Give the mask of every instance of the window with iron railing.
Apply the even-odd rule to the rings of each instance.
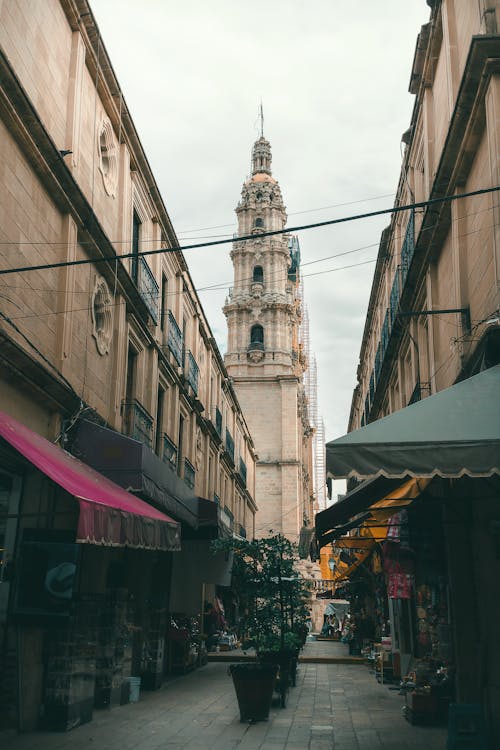
[[[246,530],[244,526],[240,525],[239,527],[239,531],[238,532],[240,537],[244,538],[248,537],[247,536]]]
[[[137,285],[140,296],[146,306],[151,317],[155,324],[158,322],[159,287],[155,278],[145,259],[141,255],[138,258],[138,266]]]
[[[187,379],[189,384],[193,390],[196,396],[198,392],[199,368],[194,357],[190,351],[188,353],[188,368]]]
[[[400,266],[397,266],[390,295],[389,308],[389,316],[391,331],[394,324],[396,317],[399,305],[400,293]]]
[[[124,418],[126,434],[149,447],[152,447],[153,437],[153,419],[137,400],[122,402],[122,414]]]
[[[183,354],[183,340],[182,333],[178,325],[172,312],[169,309],[168,314],[168,327],[167,346],[179,366],[182,366]]]
[[[218,494],[214,492],[213,494],[213,498],[214,502],[218,505],[220,505],[220,498]]]
[[[193,490],[195,486],[195,468],[186,457],[184,460],[184,482]]]
[[[375,390],[375,381],[374,372],[372,372],[370,380],[369,389],[369,404],[373,403],[374,396]]]
[[[170,464],[175,471],[177,464],[177,447],[170,439],[165,433],[163,439],[163,447],[162,460],[166,463]]]
[[[229,455],[234,464],[234,441],[232,436],[229,430],[226,427],[226,438],[225,445],[226,451]]]
[[[375,364],[374,368],[375,378],[376,383],[378,383],[378,380],[382,363],[381,345],[379,341],[379,344],[377,348],[375,359]]]
[[[215,407],[215,427],[217,432],[220,437],[222,437],[222,414],[218,407]]]
[[[412,393],[408,402],[408,405],[410,405],[417,402],[421,400],[421,385],[419,381],[417,381],[417,382]]]
[[[221,511],[221,518],[231,530],[234,530],[234,516],[230,509],[225,505]]]
[[[244,486],[246,486],[247,474],[247,468],[245,463],[241,457],[240,456],[239,463],[239,473],[243,481]]]
[[[415,232],[414,211],[411,211],[410,214],[401,251],[401,269],[402,283],[404,287],[415,249]]]

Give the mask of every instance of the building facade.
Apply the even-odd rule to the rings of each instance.
[[[258,457],[256,468],[255,490],[258,509],[255,532],[262,537],[271,531],[280,533],[297,542],[302,525],[312,524],[311,431],[303,382],[306,360],[299,338],[301,311],[299,291],[300,253],[297,238],[284,233],[266,237],[265,231],[284,230],[287,218],[280,188],[271,171],[271,146],[262,135],[254,144],[252,154],[252,175],[244,182],[240,201],[236,209],[238,228],[231,253],[234,269],[234,284],[224,307],[228,328],[228,343],[224,361],[253,436]]]
[[[219,578],[208,549],[209,539],[222,534],[254,535],[255,450],[243,413],[198,298],[170,220],[87,0],[54,0],[36,3],[14,0],[0,7],[0,429],[0,645],[2,665],[1,721],[31,730],[42,720],[50,727],[66,729],[90,718],[93,706],[120,702],[120,692],[128,675],[142,676],[143,685],[156,688],[171,665],[166,637],[170,615],[195,616],[202,608],[202,598],[213,598]],[[76,579],[65,609],[22,604],[21,572],[33,543],[40,554],[64,548],[70,557],[60,563]],[[48,473],[47,463],[34,464],[28,446],[48,452],[62,468],[68,452],[80,459],[76,469],[99,487],[103,475],[115,484],[107,490],[126,506],[104,508],[100,538],[96,527],[81,538],[82,498]],[[159,523],[170,524],[175,537],[169,545],[145,538]],[[143,541],[134,540],[134,522],[146,533]],[[130,494],[138,499],[131,514],[125,511]],[[112,526],[123,522],[121,540]],[[18,433],[25,437],[24,449],[14,439]]]
[[[430,19],[418,35],[409,88],[416,99],[409,129],[403,134],[404,154],[392,221],[382,235],[366,319],[348,429],[354,431],[500,363],[500,237],[499,233],[500,135],[500,5],[499,1],[435,0],[427,3],[431,8]],[[434,657],[455,666],[455,701],[482,704],[498,744],[500,735],[500,686],[495,665],[500,663],[498,640],[491,628],[500,619],[498,579],[500,572],[497,540],[493,531],[498,515],[498,475],[487,480],[479,478],[434,479],[425,496],[408,511],[410,548],[406,560],[398,562],[400,571],[417,578],[417,590],[391,594],[393,636],[408,659],[434,649]],[[406,521],[396,528],[406,530]],[[425,597],[432,591],[432,602]]]

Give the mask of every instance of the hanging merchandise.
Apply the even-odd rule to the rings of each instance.
[[[411,598],[414,586],[413,576],[411,574],[400,572],[391,572],[388,577],[388,594],[390,599],[409,599]]]

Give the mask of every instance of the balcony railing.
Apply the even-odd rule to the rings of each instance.
[[[149,447],[152,447],[153,435],[153,419],[137,400],[122,402],[122,414],[124,418],[126,434]]]
[[[317,593],[323,593],[332,589],[333,585],[333,580],[327,579],[314,579],[312,583],[313,590]]]
[[[226,427],[226,438],[225,445],[226,451],[229,455],[234,464],[234,441],[230,432]]]
[[[168,332],[167,345],[178,365],[182,368],[183,356],[183,338],[182,333],[170,309],[168,312]]]
[[[177,466],[177,449],[176,445],[172,442],[166,434],[164,434],[163,439],[163,449],[162,460],[166,463],[170,464],[173,468],[175,470]]]
[[[401,267],[402,285],[404,287],[415,249],[415,228],[414,211],[411,211],[410,214],[401,251]]]
[[[232,530],[234,530],[234,516],[230,509],[225,505],[221,510],[221,518],[226,525]]]
[[[194,357],[190,351],[188,353],[188,366],[187,379],[189,384],[193,390],[195,395],[198,395],[198,390],[199,368]]]
[[[408,405],[410,405],[417,402],[421,400],[421,386],[419,381],[417,381],[417,382],[412,393],[408,402]]]
[[[218,407],[215,407],[215,427],[217,432],[220,438],[221,437],[222,439],[222,414]]]
[[[188,459],[186,457],[184,460],[184,482],[193,490],[195,486],[195,469]]]
[[[240,456],[239,463],[239,473],[243,481],[244,486],[246,486],[247,474],[247,468],[245,463],[241,457]]]
[[[149,313],[155,324],[158,322],[159,286],[155,279],[153,274],[144,258],[139,255],[137,270],[137,285],[139,293],[148,310]]]
[[[381,330],[379,343],[376,352],[373,370],[371,374],[365,399],[364,424],[368,423],[371,409],[373,405],[376,391],[378,385],[383,364],[397,316],[401,296],[415,250],[415,231],[414,212],[411,210],[401,251],[401,265],[396,268],[389,299],[389,304],[386,310]]]

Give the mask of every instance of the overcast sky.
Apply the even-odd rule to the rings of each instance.
[[[401,135],[409,127],[414,97],[407,92],[417,34],[430,15],[426,0],[358,0],[354,3],[336,0],[164,0],[91,0],[91,6],[127,103],[181,244],[235,232],[235,211],[244,179],[249,175],[251,148],[258,135],[257,112],[262,99],[264,110],[264,134],[273,148],[273,174],[280,183],[291,227],[393,206],[401,162]],[[319,409],[325,420],[327,441],[346,432],[378,242],[390,216],[306,231],[299,234],[306,303],[309,311],[311,349],[317,355]],[[223,352],[226,345],[226,322],[221,310],[233,277],[228,245],[186,252],[186,258],[214,334]],[[201,291],[202,287],[225,282],[224,290]],[[330,256],[362,248],[338,259]]]

